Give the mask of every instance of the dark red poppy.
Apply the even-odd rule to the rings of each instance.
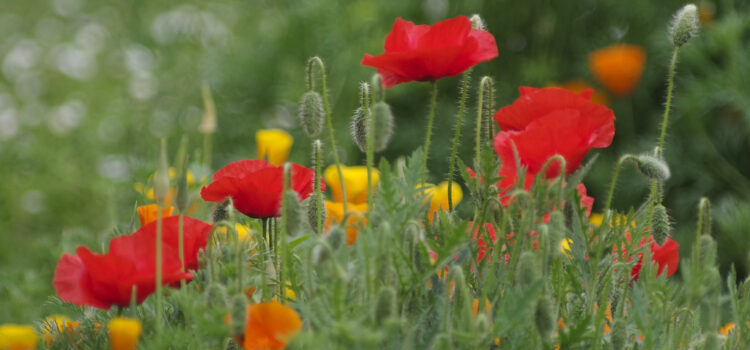
[[[401,83],[413,81],[432,81],[445,77],[458,75],[474,65],[497,57],[498,51],[494,37],[489,32],[479,29],[472,29],[472,22],[466,16],[459,16],[452,19],[445,20],[431,25],[416,25],[412,22],[397,18],[390,33],[386,36],[383,55],[374,56],[366,53],[360,64],[377,68],[385,87],[391,87]]]
[[[654,241],[653,237],[649,235],[648,240],[650,244],[651,256],[652,261],[658,265],[657,275],[660,275],[666,268],[666,276],[670,277],[677,271],[679,264],[679,243],[668,237],[662,246]],[[637,254],[638,261],[633,267],[631,271],[631,280],[636,281],[639,277],[642,266],[643,253]],[[622,253],[621,257],[630,261],[634,257],[628,255],[626,246],[623,244],[620,249]],[[646,243],[646,237],[642,237],[639,247],[643,247]],[[631,244],[630,234],[626,233],[627,245]],[[615,246],[612,251],[613,254],[617,254],[619,249]]]
[[[279,217],[283,185],[283,168],[275,166],[264,160],[243,160],[230,163],[214,174],[212,183],[202,188],[201,195],[204,200],[214,202],[220,202],[228,197],[232,198],[234,207],[239,211],[250,217],[259,218]],[[304,200],[313,192],[314,174],[313,170],[297,164],[292,164],[291,172],[292,180],[292,188],[299,196],[300,200]]]
[[[110,241],[109,250],[106,254],[92,253],[87,247],[81,246],[76,249],[76,255],[64,254],[58,262],[53,283],[60,299],[80,306],[86,305],[108,310],[112,305],[129,306],[131,299],[132,287],[136,286],[136,302],[140,303],[155,291],[156,257],[156,221],[145,226],[133,234],[114,238]],[[163,222],[162,278],[164,285],[175,285],[182,280],[192,279],[191,273],[181,271],[177,239],[178,231],[178,216],[165,218]],[[212,225],[184,216],[184,249],[187,268],[197,268],[197,258],[198,250],[205,247]]]
[[[526,167],[527,175],[524,181],[524,187],[529,188],[533,182],[533,178],[540,171],[549,158],[559,153],[566,161],[566,173],[571,173],[580,167],[581,162],[591,148],[603,148],[609,146],[614,135],[614,113],[608,108],[588,101],[594,91],[589,89],[578,93],[555,87],[541,89],[526,87],[519,88],[521,95],[512,105],[501,108],[494,117],[502,131],[496,135],[494,144],[496,152],[502,159],[500,175],[503,178],[498,186],[502,189],[508,189],[518,182],[514,145],[521,165]],[[549,178],[557,176],[559,172],[559,164],[555,163],[549,166],[545,175]]]

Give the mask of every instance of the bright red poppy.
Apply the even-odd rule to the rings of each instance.
[[[283,168],[275,166],[264,160],[243,160],[230,163],[214,174],[212,183],[202,188],[201,195],[204,200],[214,202],[221,202],[228,197],[232,198],[234,207],[239,211],[250,217],[259,218],[279,217],[281,215],[280,208],[283,186]],[[314,174],[313,170],[297,164],[292,164],[291,173],[292,179],[291,184],[292,188],[299,196],[300,200],[304,200],[313,192]]]
[[[412,22],[397,18],[390,33],[386,36],[383,55],[374,56],[366,53],[360,64],[377,68],[383,79],[384,86],[388,88],[401,83],[413,81],[432,81],[445,77],[458,75],[474,65],[497,57],[498,49],[493,35],[486,31],[479,29],[472,29],[471,20],[463,15],[452,19],[445,20],[431,25],[416,25]]]
[[[500,176],[504,177],[500,184],[500,188],[507,189],[517,182],[517,171],[514,150],[514,145],[521,163],[527,170],[527,177],[524,181],[526,187],[530,186],[534,176],[540,171],[549,158],[559,153],[566,161],[566,173],[572,173],[579,167],[583,159],[591,148],[603,148],[609,146],[614,136],[614,113],[604,106],[589,102],[593,90],[585,90],[579,93],[553,87],[540,89],[527,87],[520,87],[521,96],[511,105],[502,108],[493,116],[502,131],[496,135],[494,144],[496,152],[503,160],[500,171]],[[559,164],[555,163],[548,167],[546,177],[551,178],[557,176],[560,170]]]
[[[651,256],[652,261],[658,265],[657,276],[666,270],[666,276],[670,277],[677,271],[679,264],[679,243],[668,237],[662,246],[654,241],[653,237],[649,235],[648,240],[650,244]],[[643,253],[637,254],[638,261],[633,267],[631,271],[631,280],[636,281],[639,277],[642,266]],[[621,257],[630,261],[633,257],[628,255],[626,246],[623,244],[620,249],[622,252]],[[639,247],[646,245],[646,237],[643,237],[640,242]],[[627,245],[631,244],[630,234],[626,233]],[[613,247],[612,253],[615,254],[619,253],[617,247]]]
[[[129,306],[131,299],[132,287],[136,286],[136,302],[141,303],[155,290],[156,258],[156,221],[131,234],[114,238],[110,241],[109,250],[106,254],[93,253],[85,246],[77,247],[75,255],[65,254],[61,257],[56,268],[53,283],[60,299],[80,306],[85,305],[108,310],[112,305]],[[192,279],[192,274],[182,271],[177,247],[178,217],[168,217],[163,220],[164,237],[162,268],[163,285],[176,285],[179,281]],[[197,268],[197,251],[205,246],[211,229],[210,225],[195,219],[184,217],[184,237],[186,265],[190,268]]]

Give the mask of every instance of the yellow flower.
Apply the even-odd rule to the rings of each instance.
[[[589,67],[599,82],[616,95],[628,95],[637,85],[641,77],[645,65],[646,57],[646,53],[640,46],[621,44],[616,44],[592,52],[589,56]]]
[[[729,323],[728,323],[719,329],[719,333],[725,336],[726,337],[728,337],[730,332],[734,331],[735,325],[735,323],[731,322]]]
[[[30,350],[35,348],[38,338],[32,327],[27,325],[19,325],[8,324],[4,325],[0,325],[0,349],[7,350]]]
[[[426,183],[418,187],[421,190],[424,197],[424,203],[429,203],[429,207],[428,218],[430,223],[432,223],[437,209],[448,210],[449,205],[448,200],[448,182],[444,181],[436,186],[432,184]],[[453,207],[456,207],[461,202],[463,195],[460,185],[454,182],[452,185]]]
[[[293,289],[287,287],[291,287],[292,286],[290,281],[286,281],[285,294],[286,298],[290,300],[296,300],[296,295]]]
[[[589,218],[589,223],[596,227],[600,227],[603,222],[603,214],[597,213],[592,213]],[[619,214],[617,214],[614,221],[616,227],[623,224],[626,217],[623,215]],[[631,220],[630,224],[632,228],[636,228],[636,222],[633,220]]]
[[[573,243],[572,239],[568,238],[564,238],[560,243],[560,252],[568,258],[572,257],[570,253],[571,251],[571,244]]]
[[[293,142],[293,137],[281,129],[261,129],[256,132],[256,141],[257,159],[265,159],[270,163],[276,166],[281,166],[286,162]]]
[[[238,223],[234,223],[234,228],[237,233],[238,240],[243,240],[248,242],[252,241],[251,230],[249,226]],[[224,225],[216,230],[221,234],[226,235],[227,229]]]
[[[45,318],[42,329],[42,336],[45,343],[49,345],[53,343],[56,337],[63,333],[63,331],[73,331],[79,326],[79,322],[72,321],[67,317],[63,315],[52,315],[46,318]]]
[[[109,322],[108,327],[109,337],[112,350],[135,350],[137,346],[139,337],[142,330],[141,322],[136,319],[120,317],[115,317]]]
[[[341,169],[346,191],[346,200],[350,203],[359,204],[366,203],[368,194],[367,183],[367,166],[341,166]],[[331,191],[332,197],[334,202],[343,202],[342,190],[336,166],[332,165],[325,170],[323,176],[327,186]],[[378,169],[372,169],[372,184],[373,188],[377,185],[380,175]]]
[[[138,213],[141,224],[141,227],[148,225],[148,224],[157,220],[158,208],[158,204],[149,204],[136,207]],[[162,208],[162,218],[166,217],[171,216],[175,208],[171,206],[166,206]]]
[[[154,201],[154,195],[153,180],[156,174],[155,172],[150,175],[146,184],[144,184],[139,182],[134,184],[134,189],[138,192],[145,196],[149,201]],[[195,184],[195,178],[191,171],[187,169],[186,176],[186,180],[189,188]],[[171,186],[164,204],[168,205],[172,204],[172,200],[175,193],[175,191]],[[169,176],[170,182],[173,186],[175,183],[176,171],[173,167],[169,167]]]
[[[348,203],[347,206],[348,215],[346,220],[347,244],[350,246],[354,244],[358,236],[359,228],[368,222],[364,216],[368,209],[367,203],[358,204],[352,203]],[[345,214],[344,212],[343,203],[339,202],[325,201],[324,205],[326,210],[325,227],[327,231],[334,222],[341,224],[344,219]]]

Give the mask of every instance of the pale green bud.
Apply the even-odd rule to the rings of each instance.
[[[472,29],[477,30],[485,30],[484,22],[478,14],[473,14],[470,19],[472,24]]]
[[[375,152],[382,152],[387,146],[393,133],[393,128],[394,118],[390,106],[384,102],[377,102],[373,107],[372,117],[374,118],[374,129],[372,133],[374,149]]]
[[[670,218],[665,207],[661,204],[657,204],[653,209],[653,225],[652,234],[655,240],[659,245],[663,245],[666,240],[670,235],[672,227],[671,226]]]
[[[374,312],[374,320],[376,325],[380,326],[387,319],[391,317],[396,314],[396,304],[397,306],[396,297],[396,292],[394,288],[387,286],[389,287],[384,287],[380,290],[376,304]]]
[[[555,316],[553,312],[553,307],[552,303],[548,297],[542,297],[537,302],[534,315],[534,319],[536,328],[539,333],[543,338],[547,339],[551,337],[553,332],[555,329]]]
[[[286,227],[286,231],[289,236],[295,236],[301,232],[304,226],[304,222],[307,218],[307,215],[301,215],[302,210],[298,195],[294,190],[287,190],[284,194],[282,201],[282,205],[284,206],[282,219]]]
[[[366,110],[362,107],[358,107],[353,114],[351,123],[350,128],[351,135],[354,142],[362,152],[366,152],[367,144],[366,142],[367,138],[367,114]]]
[[[230,335],[234,338],[239,338],[243,335],[245,327],[247,308],[247,300],[245,295],[241,294],[237,294],[232,296],[230,300],[230,312],[231,318],[229,326],[230,326]]]
[[[696,35],[699,27],[697,8],[694,4],[688,4],[681,8],[675,15],[671,24],[669,31],[672,42],[676,46],[682,46],[687,43],[690,39]]]
[[[632,158],[635,161],[637,169],[645,176],[651,179],[664,181],[668,179],[671,175],[670,170],[667,164],[662,160],[658,158],[648,155],[640,155]]]
[[[322,96],[318,92],[310,91],[303,95],[300,103],[298,112],[300,123],[308,136],[313,138],[320,134],[324,126],[325,112]]]
[[[529,251],[525,251],[520,255],[516,271],[516,283],[520,286],[524,287],[528,286],[539,279],[539,270],[537,266],[537,262],[534,253]]]

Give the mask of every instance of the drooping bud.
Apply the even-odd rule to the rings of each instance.
[[[229,325],[230,331],[230,335],[234,338],[240,338],[243,334],[245,327],[247,308],[247,300],[245,294],[237,294],[232,296],[230,300],[230,313],[231,319]]]
[[[160,155],[157,170],[154,179],[154,197],[157,202],[163,204],[166,200],[169,194],[169,168],[167,158],[167,150],[166,139],[161,139]]]
[[[516,271],[516,283],[520,286],[524,287],[528,286],[539,279],[539,271],[534,253],[528,251],[524,251],[519,258],[518,265]]]
[[[694,4],[688,4],[678,10],[674,17],[669,30],[671,41],[676,46],[682,46],[687,43],[690,39],[696,35],[699,27],[697,8]]]
[[[612,326],[610,335],[611,339],[612,349],[615,350],[621,350],[625,348],[626,341],[627,337],[627,330],[625,320],[621,318],[617,318],[614,322]]]
[[[298,112],[300,123],[308,136],[312,138],[317,137],[323,129],[325,116],[325,111],[322,96],[317,92],[313,91],[309,91],[303,95],[300,103]]]
[[[217,115],[215,106],[214,101],[208,85],[205,81],[202,86],[202,95],[203,99],[204,111],[203,117],[200,125],[199,126],[199,131],[204,134],[211,134],[215,133],[217,126]]]
[[[654,157],[650,155],[639,155],[632,158],[635,161],[637,169],[645,176],[651,179],[656,180],[664,181],[668,179],[671,175],[670,170],[667,164],[662,160],[658,158]]]
[[[372,112],[372,116],[374,119],[374,128],[372,133],[374,149],[375,152],[382,152],[387,146],[393,133],[393,126],[394,118],[390,106],[386,103],[381,101],[376,103],[373,107]]]
[[[226,288],[221,284],[217,283],[213,283],[208,285],[204,293],[204,304],[210,308],[216,308],[223,309],[227,308],[228,304],[228,298]]]
[[[362,152],[366,152],[367,124],[367,114],[366,110],[362,107],[358,107],[353,114],[351,123],[350,128],[351,135],[354,142]]]
[[[217,223],[221,221],[227,220],[231,217],[232,203],[231,197],[227,197],[225,200],[217,204],[214,209],[211,216],[213,223]]]
[[[536,329],[543,338],[547,339],[552,336],[556,324],[555,320],[556,318],[553,312],[553,307],[552,303],[548,297],[541,297],[537,302],[535,310],[534,318]]]
[[[293,190],[287,190],[284,194],[283,200],[284,210],[284,214],[282,217],[286,226],[287,235],[292,236],[296,236],[301,232],[304,226],[304,220],[307,219],[307,215],[301,215],[301,207],[297,193]]]
[[[665,207],[661,204],[657,204],[653,209],[653,227],[652,234],[655,240],[659,245],[663,245],[666,240],[670,235],[672,227],[671,226],[670,218]]]
[[[391,317],[396,314],[396,292],[393,288],[388,286],[389,287],[384,287],[380,290],[376,304],[374,312],[374,318],[375,324],[379,326],[382,325],[385,320]]]
[[[472,24],[472,29],[477,30],[485,30],[484,22],[478,14],[475,14],[471,16],[470,20]]]

